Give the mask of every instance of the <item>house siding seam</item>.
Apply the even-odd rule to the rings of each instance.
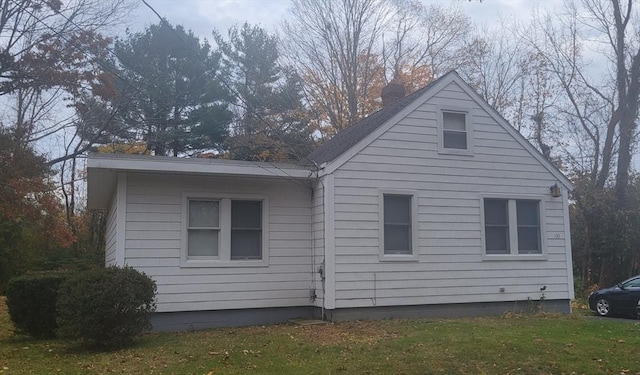
[[[126,224],[126,263],[147,274],[155,280],[158,287],[157,302],[158,312],[190,311],[298,306],[310,306],[311,272],[312,220],[309,188],[280,179],[237,178],[135,173],[129,173],[127,181]],[[269,255],[268,266],[248,267],[239,266],[231,267],[218,266],[210,267],[180,267],[183,196],[184,192],[221,195],[254,194],[268,195],[269,231]]]
[[[540,287],[547,286],[544,299],[571,299],[571,286],[566,280],[571,278],[565,200],[549,196],[549,186],[557,182],[555,176],[523,147],[504,128],[455,82],[451,82],[355,155],[335,171],[335,308],[482,302],[541,299]],[[539,197],[544,200],[545,239],[547,247],[546,260],[511,260],[505,261],[483,260],[480,197],[484,193]],[[379,260],[379,191],[400,190],[417,191],[419,236],[418,262],[385,262]],[[449,105],[468,108],[473,115],[473,155],[445,155],[438,152],[437,107]]]

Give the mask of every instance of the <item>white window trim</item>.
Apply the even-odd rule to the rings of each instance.
[[[418,191],[400,190],[383,190],[379,192],[379,261],[388,262],[413,262],[418,261],[419,247],[419,242],[418,237],[419,233],[418,222],[419,217],[418,208]],[[411,238],[412,254],[385,254],[384,243],[384,195],[396,195],[411,196]]]
[[[199,192],[187,193],[182,194],[182,224],[180,267],[264,267],[269,265],[269,214],[268,210],[269,204],[267,196],[263,195],[231,194],[211,194]],[[251,200],[262,201],[262,259],[258,260],[231,260],[231,200]],[[188,256],[188,248],[187,244],[188,234],[188,202],[191,200],[216,200],[220,201],[220,224],[218,256],[206,257],[201,256],[194,258]]]
[[[480,194],[480,201],[481,246],[482,260],[548,260],[546,240],[546,214],[545,201],[548,196],[538,195],[498,194]],[[503,199],[508,200],[509,218],[509,228],[510,254],[486,254],[485,226],[484,209],[484,198],[495,199]],[[541,254],[518,254],[517,221],[515,205],[515,200],[534,200],[539,201],[540,231],[540,238]]]
[[[438,142],[438,154],[467,156],[473,156],[474,151],[473,138],[473,117],[470,108],[450,106],[437,106],[437,120]],[[465,114],[465,125],[467,140],[467,149],[462,149],[444,148],[444,129],[443,112],[461,113]]]

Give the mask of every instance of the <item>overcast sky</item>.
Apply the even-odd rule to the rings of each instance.
[[[154,9],[171,23],[183,25],[187,29],[191,29],[201,37],[211,39],[211,30],[215,28],[225,34],[227,29],[233,25],[248,22],[252,24],[259,24],[272,32],[287,17],[290,0],[146,0]],[[510,18],[514,16],[523,20],[530,18],[532,9],[536,7],[550,10],[561,5],[563,0],[485,0],[481,2],[477,0],[470,1],[464,0],[421,0],[426,4],[455,4],[463,10],[474,22],[491,24],[499,22],[501,18]],[[142,2],[135,15],[136,23],[134,30],[143,30],[145,26],[158,22],[158,18]]]

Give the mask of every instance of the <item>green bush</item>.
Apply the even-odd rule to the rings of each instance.
[[[18,332],[27,334],[35,338],[42,339],[55,337],[56,327],[56,303],[59,287],[66,275],[65,273],[52,271],[24,275],[10,279],[7,285],[6,301],[10,317],[15,327]]]
[[[156,289],[155,282],[147,276],[130,267],[121,268],[115,267],[78,272],[71,276],[60,286],[57,306],[59,327],[58,332],[59,336],[77,339],[91,347],[106,348],[118,348],[126,346],[132,343],[135,337],[151,328],[150,319],[152,314],[155,310],[155,295]]]

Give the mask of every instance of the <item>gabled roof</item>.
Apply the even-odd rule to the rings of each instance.
[[[397,120],[401,117],[406,115],[419,106],[422,102],[451,82],[455,82],[483,109],[519,143],[539,162],[564,185],[569,189],[573,189],[573,184],[557,167],[550,162],[519,132],[499,113],[492,107],[468,84],[456,72],[452,70],[415,92],[381,109],[351,126],[339,132],[330,140],[307,156],[307,160],[314,162],[318,167],[327,162],[328,166],[323,173],[330,174],[394,124],[393,117]]]
[[[427,85],[411,94],[396,101],[384,107],[349,127],[340,131],[318,148],[308,155],[306,159],[314,162],[318,165],[332,161],[385,123],[391,118],[419,97],[440,80],[446,76],[445,75]]]

